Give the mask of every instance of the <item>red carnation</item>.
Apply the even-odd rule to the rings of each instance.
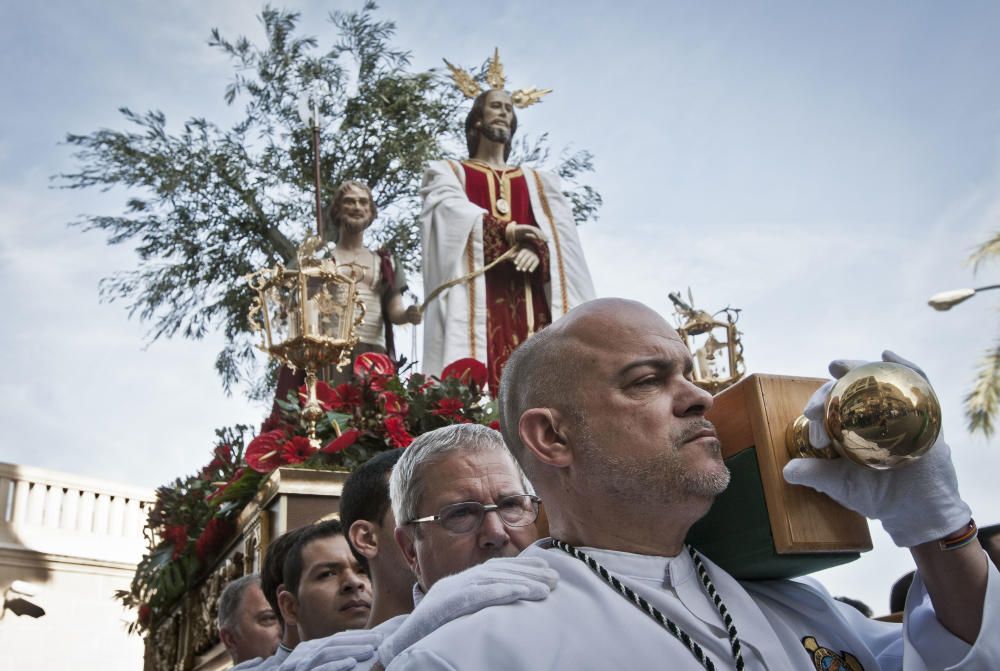
[[[342,411],[351,412],[362,403],[362,393],[360,388],[355,385],[347,383],[342,383],[333,390],[333,400],[331,408],[336,411]]]
[[[440,379],[444,380],[451,378],[457,379],[464,384],[472,384],[478,387],[482,388],[486,383],[488,375],[486,366],[481,362],[473,358],[463,358],[455,361],[445,367],[441,374]]]
[[[488,427],[492,429],[500,432],[501,428],[499,420],[493,420],[489,423]]]
[[[220,551],[222,547],[232,534],[233,530],[233,526],[231,521],[212,517],[206,526],[195,542],[195,552],[199,561],[204,563],[208,557],[213,556]]]
[[[145,627],[149,626],[151,615],[151,608],[148,604],[142,603],[138,609],[138,622],[140,626]]]
[[[228,488],[243,477],[246,469],[243,467],[239,467],[235,472],[231,479],[217,488],[217,489],[206,497],[206,501],[211,501],[223,495]]]
[[[432,410],[431,414],[437,415],[447,418],[461,421],[463,419],[461,412],[464,408],[463,402],[457,398],[446,398],[439,399],[436,409]]]
[[[359,436],[361,432],[355,429],[351,429],[342,433],[340,436],[331,441],[319,451],[330,454],[341,451],[354,444]]]
[[[275,408],[272,412],[262,424],[260,429],[261,433],[266,433],[275,430],[282,429],[287,426],[280,414],[279,410],[276,405]]]
[[[245,457],[247,464],[256,471],[263,473],[269,473],[282,464],[282,448],[285,441],[285,433],[279,430],[274,430],[262,434],[253,439],[247,447]]]
[[[389,391],[385,391],[379,394],[378,400],[382,404],[384,412],[388,415],[406,415],[409,410],[408,404],[397,394]]]
[[[308,438],[301,436],[294,436],[283,445],[281,452],[284,464],[293,464],[300,463],[307,460],[317,451],[311,444]]]
[[[188,542],[187,530],[186,526],[180,525],[172,525],[166,527],[163,532],[162,537],[168,544],[172,544],[174,548],[172,555],[172,559],[176,560],[186,549]]]
[[[385,426],[391,442],[393,446],[400,448],[409,446],[413,439],[406,429],[405,422],[403,418],[397,415],[391,415],[385,419]]]

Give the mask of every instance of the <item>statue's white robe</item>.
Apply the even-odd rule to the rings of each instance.
[[[492,607],[448,623],[406,650],[393,661],[387,671],[468,669],[478,671],[519,669],[544,670],[611,671],[622,669],[673,669],[684,671],[702,668],[687,649],[651,618],[604,583],[585,564],[557,549],[545,549],[543,540],[522,554],[544,558],[560,575],[560,581],[546,600]],[[820,584],[809,579],[741,583],[707,560],[706,568],[729,610],[740,635],[747,671],[809,671],[817,668],[801,641],[809,636],[839,655],[846,651],[856,657],[864,671],[928,671],[946,669],[997,671],[1000,661],[1000,575],[991,563],[982,630],[972,647],[947,632],[936,619],[921,580],[915,579],[910,591],[903,626],[867,619],[854,609],[833,599]],[[735,668],[720,616],[703,592],[690,557],[685,552],[673,559],[594,550],[588,552],[698,641],[720,670]]]
[[[470,202],[466,196],[464,169],[457,161],[434,161],[428,166],[421,190],[423,205],[420,217],[422,238],[424,296],[444,283],[483,267],[483,216],[486,211]],[[595,297],[593,285],[585,260],[570,205],[561,191],[557,175],[523,167],[535,221],[548,238],[550,280],[546,286],[546,296],[554,321],[574,307]],[[424,317],[422,372],[436,376],[448,364],[460,358],[471,357],[486,362],[486,287],[484,274],[471,281],[453,287],[428,304]]]

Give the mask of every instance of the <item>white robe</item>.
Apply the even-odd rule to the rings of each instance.
[[[428,294],[446,282],[483,267],[483,215],[487,212],[469,201],[465,191],[465,174],[461,164],[451,161],[433,161],[425,172],[421,194],[423,205],[420,217],[422,240],[424,293]],[[550,279],[546,286],[546,294],[553,321],[578,305],[595,297],[593,285],[584,257],[570,205],[561,191],[558,176],[542,171],[535,171],[522,166],[536,222],[548,239]],[[472,281],[451,288],[431,302],[424,313],[424,350],[421,368],[425,374],[438,375],[447,364],[460,358],[471,357],[486,362],[486,288],[484,275],[480,275]]]
[[[584,563],[555,548],[545,549],[543,541],[525,550],[524,555],[542,557],[560,574],[560,582],[546,600],[490,608],[448,623],[400,654],[387,671],[457,669],[480,671],[515,669],[593,671],[614,671],[620,669],[702,669],[691,653],[662,627],[598,578]],[[975,646],[969,646],[946,631],[935,618],[922,582],[916,578],[909,594],[904,626],[867,619],[854,609],[835,600],[813,579],[740,583],[706,559],[706,567],[732,617],[741,639],[746,670],[809,671],[816,668],[801,640],[812,635],[819,645],[842,655],[845,651],[856,657],[864,671],[955,669],[995,671],[1000,667],[1000,575],[991,563],[983,625]],[[690,558],[684,551],[675,559],[584,549],[693,637],[720,670],[735,668],[721,618],[703,591]]]

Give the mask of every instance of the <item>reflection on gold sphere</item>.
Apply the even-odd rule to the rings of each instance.
[[[936,441],[941,425],[941,409],[933,389],[922,376],[910,368],[899,364],[884,362],[875,362],[853,368],[833,386],[825,407],[826,427],[836,453],[860,464],[877,469],[890,469],[909,463],[924,454]]]

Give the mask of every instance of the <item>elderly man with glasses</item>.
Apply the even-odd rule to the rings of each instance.
[[[496,557],[513,557],[537,539],[536,521],[539,500],[498,432],[478,425],[458,425],[451,431],[433,435],[414,451],[412,445],[397,464],[390,479],[390,495],[397,522],[396,539],[421,588],[426,592],[440,579]]]
[[[465,424],[446,427],[420,435],[402,454],[389,479],[390,500],[397,525],[394,536],[417,581],[414,590],[415,613],[395,616],[369,631],[347,631],[317,642],[304,643],[281,665],[281,671],[359,671],[380,663],[386,666],[399,652],[446,622],[490,606],[546,598],[559,578],[542,559],[515,557],[538,538],[536,527],[540,501],[498,432],[481,425]]]

